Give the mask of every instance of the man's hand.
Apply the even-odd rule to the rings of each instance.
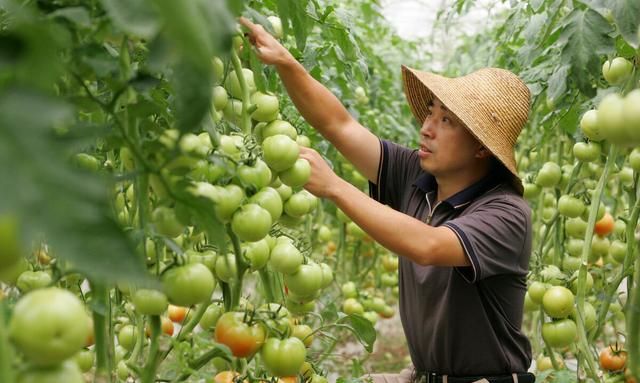
[[[304,147],[300,147],[300,158],[306,159],[309,163],[311,167],[311,175],[308,182],[304,186],[304,188],[316,196],[323,198],[332,198],[342,180],[341,178],[337,176],[318,152],[312,149]]]
[[[244,17],[240,17],[239,22],[249,30],[247,37],[251,43],[256,49],[258,58],[265,64],[276,65],[285,64],[291,60],[295,60],[288,50],[283,46],[268,32],[260,25],[253,23]]]

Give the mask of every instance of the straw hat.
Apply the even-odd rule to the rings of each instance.
[[[412,111],[417,120],[422,124],[428,113],[428,107],[434,96],[442,102],[493,155],[512,173],[515,187],[522,194],[522,184],[518,176],[514,154],[515,143],[528,118],[530,103],[530,92],[527,86],[514,74],[506,70],[495,68],[484,68],[459,78],[449,78],[403,66],[402,71],[405,94]]]

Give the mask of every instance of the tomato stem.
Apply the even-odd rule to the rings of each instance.
[[[0,382],[14,382],[14,373],[12,368],[13,350],[8,340],[8,333],[4,330],[8,329],[8,324],[4,323],[7,316],[6,300],[2,300],[0,303]]]
[[[616,145],[611,145],[603,171],[597,185],[596,190],[592,198],[588,221],[581,258],[581,263],[578,274],[578,284],[576,301],[577,311],[576,321],[579,341],[578,348],[587,363],[587,372],[590,377],[596,381],[600,381],[596,371],[596,364],[587,342],[587,336],[584,324],[584,307],[586,291],[586,284],[588,269],[588,262],[594,233],[594,229],[605,185],[611,168],[616,159],[617,149]]]
[[[159,347],[158,339],[161,332],[161,320],[159,315],[151,315],[150,319],[151,337],[150,342],[149,353],[147,358],[147,362],[142,373],[141,380],[142,383],[153,383],[155,380],[155,374],[159,359],[158,357]]]
[[[242,106],[241,129],[244,134],[247,135],[251,133],[251,123],[249,111],[250,96],[243,70],[242,69],[242,65],[239,57],[235,49],[231,49],[231,61],[234,68],[242,93]]]
[[[111,373],[112,369],[109,348],[109,325],[107,320],[109,295],[109,290],[102,285],[96,283],[92,283],[91,288],[94,293],[95,304],[92,315],[94,324],[95,347],[96,359],[96,381],[101,381],[112,382],[112,377]]]

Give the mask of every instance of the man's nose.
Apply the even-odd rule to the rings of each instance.
[[[420,128],[420,133],[425,136],[432,137],[434,133],[434,124],[428,117],[423,123],[421,129]]]

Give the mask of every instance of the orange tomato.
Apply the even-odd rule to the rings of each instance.
[[[606,212],[602,218],[595,223],[594,232],[601,236],[607,236],[613,231],[615,222],[613,218],[610,213]]]
[[[161,317],[161,331],[165,334],[169,336],[172,336],[174,332],[174,325],[172,321],[168,318],[166,317]],[[151,329],[149,325],[147,324],[145,331],[147,337],[151,337]]]
[[[188,308],[185,307],[172,305],[170,304],[168,307],[168,315],[170,320],[174,322],[179,323],[183,322],[187,314]]]

